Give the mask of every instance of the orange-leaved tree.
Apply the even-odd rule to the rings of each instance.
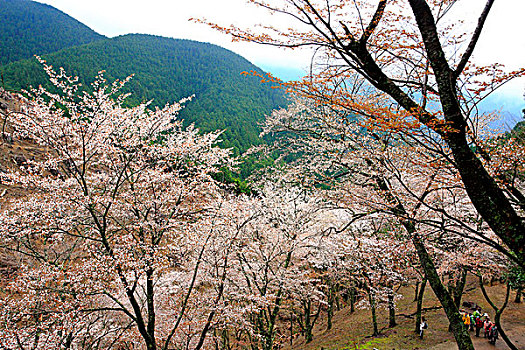
[[[339,1],[295,0],[267,1],[247,0],[251,3],[294,20],[297,25],[283,30],[268,25],[256,32],[235,27],[211,26],[233,35],[234,39],[291,48],[314,47],[316,52],[310,74],[301,81],[282,84],[296,92],[336,111],[359,115],[360,125],[373,134],[383,135],[396,134],[398,138],[411,140],[434,155],[434,162],[440,162],[444,159],[452,165],[459,175],[469,199],[484,221],[508,248],[513,259],[521,267],[525,267],[525,246],[522,181],[510,170],[509,165],[520,164],[512,160],[512,153],[521,149],[518,142],[504,147],[487,142],[480,127],[479,103],[505,82],[524,74],[524,70],[505,72],[499,64],[480,67],[470,61],[494,1],[488,0],[480,14],[477,25],[472,33],[467,33],[457,23],[460,19],[449,19],[458,0],[380,0],[370,1],[348,0]],[[455,333],[459,348],[472,349],[471,341],[459,329]],[[418,234],[405,212],[399,212],[400,217],[414,235],[414,243],[418,243]],[[432,263],[422,244],[417,244],[421,262]],[[449,320],[453,323],[458,310],[450,304]],[[436,275],[434,266],[425,266],[425,273]],[[364,78],[366,82],[355,84],[355,74]],[[441,303],[451,304],[443,290]],[[434,290],[442,284],[435,278]],[[506,166],[497,166],[501,160]]]
[[[506,73],[499,64],[481,67],[474,65],[471,58],[494,1],[488,0],[479,17],[477,25],[471,34],[457,28],[458,18],[450,19],[451,9],[459,0],[388,0],[366,1],[353,0],[335,1],[298,0],[266,1],[247,0],[251,3],[294,20],[297,26],[282,30],[269,26],[262,27],[259,32],[233,27],[221,27],[215,24],[210,25],[231,35],[236,39],[289,48],[315,47],[318,63],[302,81],[284,84],[322,103],[367,116],[369,120],[367,127],[385,132],[402,130],[407,132],[426,129],[446,149],[460,175],[470,199],[478,212],[496,234],[515,255],[519,265],[525,267],[525,225],[520,215],[523,205],[522,195],[518,185],[501,174],[493,174],[486,168],[477,128],[477,108],[481,100],[510,79],[525,74],[525,69]],[[391,107],[378,106],[357,95],[349,80],[355,72],[364,77],[368,83],[392,102]]]

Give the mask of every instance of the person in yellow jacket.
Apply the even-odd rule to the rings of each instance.
[[[463,321],[467,329],[468,330],[469,330],[471,322],[471,319],[469,314],[465,312],[463,316]]]

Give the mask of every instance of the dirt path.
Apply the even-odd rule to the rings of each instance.
[[[394,328],[388,329],[388,312],[382,308],[378,312],[378,322],[381,328],[381,335],[377,337],[369,337],[372,331],[370,319],[370,311],[366,309],[359,309],[352,313],[346,307],[334,315],[334,326],[332,330],[326,331],[326,324],[322,321],[316,326],[314,340],[307,345],[302,338],[296,338],[291,346],[285,343],[282,350],[347,350],[351,349],[408,350],[458,350],[451,332],[448,332],[448,320],[431,288],[425,290],[424,306],[426,310],[424,314],[429,324],[425,337],[422,341],[414,332],[414,317],[405,317],[415,312],[416,305],[413,301],[414,287],[401,287],[400,292],[404,297],[396,302],[399,311],[397,319],[398,325]],[[501,319],[503,328],[516,347],[521,350],[525,350],[525,302],[517,303],[510,299]],[[492,317],[495,313],[485,300],[479,288],[477,279],[471,278],[467,283],[466,291],[463,300],[474,302]],[[495,346],[488,343],[488,339],[475,337],[475,332],[470,332],[476,350],[501,350],[510,349],[500,337]],[[504,303],[505,285],[496,284],[492,286],[486,286],[488,293],[496,305],[500,306]]]
[[[475,350],[506,350],[510,349],[502,339],[500,336],[495,345],[490,344],[486,338],[481,337],[477,338],[472,331],[471,335]],[[525,326],[520,324],[518,327],[513,327],[506,331],[511,340],[518,349],[525,349]],[[457,348],[456,344],[447,343],[443,343],[433,347],[428,350],[456,350]]]

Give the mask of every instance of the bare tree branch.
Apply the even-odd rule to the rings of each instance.
[[[457,79],[465,67],[472,54],[477,43],[486,20],[493,4],[495,0],[488,0],[483,11],[478,20],[478,24],[474,32],[470,42],[468,46],[459,63],[454,72],[454,78]]]

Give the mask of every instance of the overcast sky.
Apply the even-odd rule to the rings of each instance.
[[[285,51],[275,48],[246,43],[232,43],[230,37],[213,30],[204,25],[187,21],[191,18],[204,18],[223,25],[234,24],[243,27],[249,27],[257,23],[268,23],[279,21],[279,16],[268,16],[264,10],[249,5],[243,0],[37,0],[51,5],[70,15],[100,33],[109,37],[131,33],[145,33],[177,38],[184,38],[213,43],[229,49],[243,56],[263,69],[273,71],[277,74],[289,74],[283,78],[300,75],[300,70],[306,68],[309,60],[309,54],[294,51]],[[483,32],[480,42],[474,54],[475,61],[480,64],[495,63],[505,64],[510,70],[525,66],[525,33],[523,24],[525,20],[525,0],[496,0]],[[474,27],[486,0],[461,0],[452,14],[454,18],[462,18],[470,28]],[[521,79],[506,87],[503,92],[517,115],[523,106],[523,95],[525,88],[525,79]]]

